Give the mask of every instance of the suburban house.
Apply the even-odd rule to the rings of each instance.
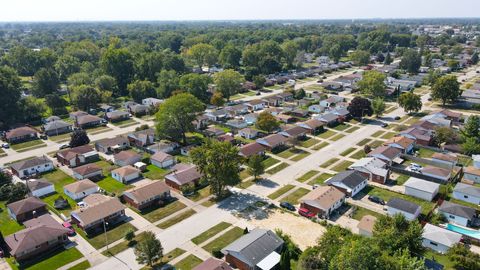
[[[466,184],[460,182],[455,185],[455,186],[453,190],[452,196],[456,199],[475,204],[476,205],[480,204],[480,188],[479,188],[475,186]]]
[[[480,183],[480,168],[474,167],[475,166],[471,166],[464,168],[463,173],[464,171],[464,179],[467,180],[472,181],[476,183]]]
[[[338,123],[339,117],[338,115],[331,113],[328,112],[321,115],[315,116],[314,119],[316,119],[320,121],[329,126],[332,126]]]
[[[99,230],[103,230],[104,222],[110,225],[123,221],[126,217],[124,208],[127,208],[115,197],[109,197],[99,194],[92,194],[82,199],[86,206],[80,209],[71,212],[72,223],[76,224],[88,234],[89,233]]]
[[[20,127],[7,131],[5,134],[5,139],[8,143],[12,143],[13,144],[27,141],[37,139],[37,131],[31,127],[23,126],[24,127]]]
[[[169,154],[159,151],[150,157],[150,163],[160,168],[167,168],[174,165],[175,163],[175,158]]]
[[[246,121],[239,119],[230,119],[232,120],[228,120],[225,124],[230,127],[237,129],[247,128],[248,124]]]
[[[63,189],[64,189],[64,193],[71,198],[76,201],[80,200],[90,195],[98,192],[99,190],[99,186],[90,180],[88,179],[84,179],[64,186]]]
[[[205,130],[206,135],[211,137],[215,137],[226,134],[226,133],[223,129],[213,126],[211,126],[206,129]]]
[[[20,261],[28,259],[43,253],[48,252],[69,242],[67,234],[70,230],[64,227],[48,214],[43,215],[25,222],[24,224],[26,228],[5,237],[4,240],[10,254],[14,257],[16,261]]]
[[[57,152],[56,157],[59,163],[66,165],[70,167],[76,167],[81,165],[99,160],[99,156],[97,152],[89,145],[82,145],[84,146],[73,147],[75,148],[65,149]]]
[[[449,181],[451,176],[451,172],[450,170],[438,167],[431,166],[427,166],[423,168],[422,167],[421,172],[422,174],[428,176],[438,179],[440,182],[445,183]]]
[[[428,201],[432,201],[439,191],[440,184],[435,183],[430,181],[428,181],[413,177],[410,177],[404,184],[405,190],[405,194],[408,195]]]
[[[216,139],[221,142],[225,142],[234,143],[235,139],[231,134],[225,134],[223,135],[217,136],[217,138]]]
[[[319,114],[324,112],[326,108],[318,104],[315,104],[308,106],[308,110],[309,112]]]
[[[477,216],[477,210],[473,208],[467,206],[461,205],[447,201],[444,201],[438,209],[438,213],[442,214],[448,221],[450,223],[454,223],[463,226],[467,227],[471,226],[472,222]]]
[[[74,120],[74,121],[79,117],[83,116],[88,115],[88,113],[83,111],[76,111],[74,112],[70,112],[69,115],[70,119]]]
[[[262,155],[262,157],[265,153],[266,148],[262,145],[256,142],[252,142],[252,143],[247,144],[240,147],[239,151],[239,155],[248,158],[254,155]]]
[[[130,134],[129,133],[127,137],[130,142],[131,145],[139,147],[144,147],[153,144],[155,140],[155,133],[154,129],[147,129],[138,131],[135,132]]]
[[[350,168],[348,169],[356,171],[362,174],[367,177],[370,181],[378,183],[383,184],[389,179],[389,171],[385,162],[377,158],[373,157],[366,157],[358,160],[348,167]]]
[[[296,139],[305,137],[306,135],[307,130],[299,126],[292,126],[294,127],[289,127],[278,133],[288,138],[294,138]]]
[[[260,269],[264,270],[277,269],[280,262],[280,254],[283,248],[284,241],[273,232],[270,230],[255,228],[221,250],[221,251],[225,256],[225,261],[230,264],[233,268],[237,268],[241,270]]]
[[[324,182],[327,184],[333,186],[337,188],[348,196],[353,197],[365,187],[367,186],[368,182],[368,177],[364,175],[359,172],[352,170],[347,170],[349,171],[344,171],[337,174],[332,177]]]
[[[228,113],[226,110],[220,109],[222,110],[212,110],[205,113],[205,116],[209,118],[207,119],[214,122],[222,121],[228,118]]]
[[[51,160],[45,156],[36,157],[29,159],[20,161],[10,164],[10,166],[12,173],[20,178],[24,178],[29,176],[38,174],[54,170],[54,166]]]
[[[456,166],[458,161],[458,157],[456,154],[452,153],[439,153],[437,152],[433,154],[431,158],[433,162],[439,163],[450,166],[451,167]]]
[[[369,157],[374,157],[379,159],[383,161],[387,164],[391,166],[394,162],[399,162],[400,157],[402,153],[402,150],[398,148],[387,146],[379,146],[366,155]]]
[[[312,212],[319,216],[327,218],[337,209],[342,206],[344,202],[346,197],[345,193],[344,193],[335,187],[331,186],[320,186],[310,192],[300,199],[301,203],[300,207],[307,209]]]
[[[287,138],[279,134],[272,134],[267,136],[256,140],[256,142],[264,146],[270,150],[285,145],[285,144],[288,140]]]
[[[359,233],[359,234],[367,237],[371,237],[373,235],[373,231],[375,223],[377,219],[377,218],[371,215],[366,215],[364,216],[363,216],[357,226]]]
[[[140,170],[129,165],[128,165],[116,169],[111,171],[111,176],[116,180],[122,183],[127,184],[127,183],[136,179],[140,178]]]
[[[148,98],[142,99],[142,105],[157,107],[158,106],[165,101],[163,101],[163,100],[155,98],[150,97]]]
[[[197,169],[195,165],[189,164],[179,163],[172,167],[172,173],[165,176],[165,181],[167,185],[175,189],[180,190],[183,186],[192,185],[197,185],[202,177],[202,175]]]
[[[10,217],[20,223],[25,221],[39,216],[44,214],[48,212],[46,203],[36,197],[28,197],[28,198],[17,201],[6,205]]]
[[[248,101],[245,103],[251,111],[255,111],[260,110],[264,108],[265,102],[262,100],[256,99],[258,100],[254,100]]]
[[[194,267],[192,270],[234,270],[226,262],[220,259],[214,258],[215,257],[210,257],[205,261]]]
[[[26,185],[29,191],[29,195],[37,197],[42,197],[56,192],[53,184],[50,182],[44,179],[37,179],[35,180],[28,180],[26,181]]]
[[[150,108],[149,106],[141,104],[133,104],[135,105],[131,105],[129,108],[130,113],[135,114],[133,115],[139,116],[147,114]]]
[[[208,125],[208,120],[209,120],[207,116],[203,115],[198,115],[194,121],[192,121],[192,123],[194,126],[196,130],[200,130],[204,128]]]
[[[427,223],[423,228],[422,239],[422,246],[429,248],[439,253],[444,254],[453,246],[461,241],[462,235],[458,233],[436,226]]]
[[[99,126],[102,122],[102,118],[100,118],[100,117],[88,114],[87,114],[85,115],[84,115],[76,117],[75,125],[76,127],[84,129],[85,128]]]
[[[141,155],[134,151],[130,150],[126,150],[118,153],[113,156],[113,158],[114,164],[121,167],[129,165],[132,165],[142,160],[142,155]]]
[[[421,206],[418,205],[409,201],[404,200],[399,198],[391,198],[387,203],[387,214],[391,216],[393,216],[396,214],[401,214],[407,219],[405,220],[411,221],[417,219],[421,212]]]
[[[402,152],[403,153],[411,153],[413,149],[415,144],[415,140],[402,136],[397,136],[399,137],[394,137],[383,144],[386,146],[388,146],[400,149]]]
[[[101,104],[100,106],[100,110],[105,113],[110,112],[115,110],[116,109],[112,106],[107,104]]]
[[[98,141],[95,142],[95,149],[100,152],[108,154],[111,153],[116,153],[122,150],[124,150],[130,147],[130,146],[129,142],[127,138],[122,136],[118,136],[118,137],[102,139]]]
[[[286,124],[291,123],[295,121],[295,118],[292,116],[282,113],[275,116],[275,117],[277,120]]]
[[[72,169],[74,178],[78,179],[76,180],[81,180],[89,178],[100,178],[102,175],[102,168],[97,165],[98,164],[91,163],[93,164],[86,164]]]
[[[238,131],[238,135],[244,138],[249,139],[255,139],[258,135],[258,131],[254,129],[250,128],[244,128]]]
[[[243,118],[244,121],[247,122],[248,125],[252,125],[256,123],[259,115],[256,113],[249,113],[251,114],[244,115]]]
[[[130,118],[130,113],[125,111],[114,110],[116,111],[107,112],[105,115],[105,119],[111,122],[117,122],[127,120]]]
[[[433,139],[433,135],[432,131],[424,129],[417,127],[412,127],[400,132],[398,135],[406,137],[415,140],[417,145],[419,145],[428,146],[432,144]]]
[[[149,207],[156,204],[162,204],[171,199],[170,189],[165,182],[161,181],[152,181],[147,184],[135,187],[131,189],[127,190],[123,192],[123,198],[125,202],[137,209],[141,210]]]
[[[323,131],[324,129],[324,122],[321,121],[313,118],[314,119],[305,120],[307,121],[297,123],[298,126],[303,128],[307,130],[310,134],[315,135]]]
[[[67,133],[72,131],[72,124],[66,122],[61,120],[54,120],[56,121],[51,121],[47,123],[43,126],[43,131],[46,135],[51,136],[55,136],[61,134]]]

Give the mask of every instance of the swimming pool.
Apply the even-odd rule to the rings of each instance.
[[[476,230],[465,229],[465,228],[457,226],[452,224],[448,224],[446,228],[449,230],[465,235],[480,240],[480,231]]]

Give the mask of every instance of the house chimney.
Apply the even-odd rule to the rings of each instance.
[[[16,234],[14,232],[14,237],[15,241],[17,241]]]

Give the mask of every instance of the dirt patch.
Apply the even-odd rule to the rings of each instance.
[[[248,222],[252,224],[257,227],[263,228],[267,228],[272,230],[279,229],[285,233],[291,236],[292,240],[303,250],[310,246],[316,245],[317,239],[322,236],[326,229],[324,227],[305,218],[293,215],[288,213],[284,213],[280,211],[272,211],[266,219],[253,219]]]

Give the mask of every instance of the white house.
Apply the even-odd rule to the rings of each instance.
[[[247,122],[248,125],[252,125],[256,123],[258,118],[258,114],[256,113],[249,113],[251,114],[244,115],[243,118],[245,122]]]
[[[175,158],[172,156],[166,153],[159,151],[150,157],[150,163],[160,168],[166,168],[174,165],[175,163]]]
[[[151,106],[155,106],[155,107],[159,105],[164,102],[163,100],[155,98],[153,98],[149,97],[151,98],[146,98],[142,100],[142,104],[144,105]]]
[[[239,135],[244,138],[249,139],[255,139],[258,135],[258,131],[254,129],[249,128],[245,128],[240,130],[239,129],[238,135]]]
[[[49,171],[54,170],[53,162],[45,156],[37,157],[21,161],[16,162],[11,164],[10,167],[12,169],[12,173],[16,175],[20,178],[23,178],[32,175]]]
[[[322,106],[318,104],[313,104],[315,105],[312,105],[308,107],[308,111],[312,113],[318,113],[316,114],[323,113],[325,111],[325,107]]]
[[[480,155],[472,155],[473,162],[474,162],[473,166],[476,168],[480,168]]]
[[[473,166],[469,166],[469,167],[464,168],[464,179],[475,182],[476,183],[480,183],[480,168],[477,168]]]
[[[262,100],[256,99],[258,100],[252,100],[245,103],[245,105],[247,105],[250,110],[255,111],[260,110],[264,108],[265,102]]]
[[[237,129],[245,128],[249,125],[248,124],[246,121],[237,119],[231,119],[233,120],[228,120],[226,123],[226,125]]]
[[[385,162],[377,158],[373,157],[365,157],[355,162],[349,166],[349,169],[357,171],[364,175],[368,176],[369,180],[378,183],[385,184],[385,183],[389,176],[389,171],[387,167]]]
[[[460,183],[457,183],[454,189],[452,194],[454,198],[460,200],[478,205],[479,203],[480,205],[480,188],[470,185],[459,182]]]
[[[476,216],[476,209],[470,207],[449,202],[450,201],[444,201],[438,209],[438,213],[442,214],[448,221],[449,223],[453,223],[461,225],[466,227],[470,226],[471,222]]]
[[[440,185],[436,183],[420,179],[414,177],[410,177],[404,184],[405,190],[405,194],[408,195],[428,201],[432,201],[433,199],[438,193]]]
[[[89,195],[90,195],[99,191],[99,186],[90,180],[88,179],[84,179],[86,180],[81,180],[64,186],[64,193],[71,198],[77,201],[82,199]]]
[[[418,217],[421,212],[421,207],[418,205],[414,203],[398,198],[392,198],[387,204],[387,214],[391,216],[393,216],[397,214],[402,214],[406,219],[410,221],[414,220]]]
[[[462,235],[458,233],[442,228],[427,223],[424,227],[424,230],[422,234],[422,245],[435,251],[444,254],[448,251],[451,247],[460,242]]]
[[[111,174],[114,179],[120,182],[125,184],[136,179],[140,178],[140,170],[132,166],[128,165],[111,171]]]
[[[96,164],[92,163],[90,164],[86,164],[72,169],[74,177],[79,180],[83,180],[83,179],[99,177],[102,175],[102,168],[101,168]]]
[[[46,180],[44,179],[38,179],[36,180],[28,180],[26,181],[26,185],[32,196],[41,197],[54,193],[55,193],[54,185]]]
[[[367,186],[368,182],[368,177],[364,175],[359,172],[352,170],[347,170],[349,171],[344,171],[337,174],[324,182],[330,185],[334,186],[352,198],[354,196]]]

